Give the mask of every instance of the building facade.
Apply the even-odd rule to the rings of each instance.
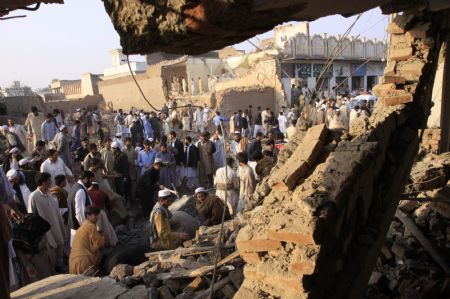
[[[276,44],[280,53],[280,60],[283,84],[290,103],[292,85],[305,86],[312,90],[329,90],[335,86],[340,93],[355,91],[370,91],[378,82],[379,78],[383,73],[387,48],[386,43],[375,39],[371,40],[360,38],[320,35],[309,36],[309,27],[300,26],[297,35],[292,34],[292,28],[288,31],[289,35],[285,38],[276,33],[284,26],[275,28],[275,36],[279,36]]]

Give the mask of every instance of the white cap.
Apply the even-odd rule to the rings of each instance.
[[[96,181],[94,181],[90,183],[92,184],[90,185],[98,185],[100,184]]]
[[[65,125],[61,125],[59,129],[61,131],[65,128],[67,127]]]
[[[76,111],[79,112],[82,110],[79,108],[77,108]]]
[[[206,189],[204,187],[200,187],[195,189],[195,194],[200,193],[206,193]]]
[[[16,147],[15,147],[9,150],[10,155],[11,154],[18,152],[20,150]]]
[[[8,179],[8,180],[12,180],[12,179],[16,178],[19,173],[14,169],[10,169],[6,174],[6,175]]]
[[[19,166],[22,166],[31,162],[30,161],[28,158],[24,158],[22,159],[18,162]]]
[[[235,131],[234,133],[235,135],[238,134],[240,135],[242,133],[238,131]]]
[[[117,137],[121,137],[122,135],[122,133],[118,132],[114,135]]]
[[[170,191],[167,189],[162,189],[164,190],[160,190],[158,193],[158,197],[161,198],[167,197],[171,195]]]
[[[154,163],[163,163],[163,160],[160,158],[156,158],[154,161]]]
[[[112,148],[116,148],[120,149],[121,147],[119,143],[117,142],[112,142],[111,146]]]
[[[148,138],[148,141],[153,142],[155,140],[152,138]]]

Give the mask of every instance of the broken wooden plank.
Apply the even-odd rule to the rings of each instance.
[[[415,224],[406,214],[399,210],[396,211],[396,216],[403,224],[415,237],[422,245],[424,248],[430,255],[437,264],[444,270],[447,275],[450,275],[450,269],[445,260],[436,250],[434,247],[422,232]]]
[[[186,270],[174,272],[156,274],[156,278],[159,280],[172,279],[177,279],[194,277],[206,275],[214,269],[214,265],[209,266],[205,266],[200,268],[190,270]],[[238,257],[240,252],[236,251],[218,262],[217,267],[219,267],[225,264]],[[221,271],[231,271],[235,268],[231,266],[226,268],[222,267]]]
[[[150,252],[145,254],[146,257],[160,256],[164,256],[166,255],[170,256],[177,255],[184,256],[187,254],[194,255],[207,253],[213,250],[214,250],[215,246],[205,246],[207,247],[186,248],[180,248],[172,250],[166,250],[162,251]]]

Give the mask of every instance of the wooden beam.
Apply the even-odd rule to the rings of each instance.
[[[437,264],[444,270],[447,275],[450,275],[450,269],[447,263],[443,257],[438,253],[434,247],[422,232],[415,224],[406,214],[399,210],[397,210],[395,215],[403,224],[415,237],[422,245],[424,248],[430,255]]]

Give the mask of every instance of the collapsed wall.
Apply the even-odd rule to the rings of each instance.
[[[127,112],[133,108],[152,110],[148,104],[145,101],[131,75],[123,77],[98,82],[99,92],[103,97],[108,110],[115,110],[122,109]],[[161,108],[166,101],[163,89],[163,82],[161,76],[161,71],[160,67],[150,68],[146,73],[134,75],[135,77],[148,100],[157,108]]]
[[[387,29],[392,35],[388,63],[381,83],[373,90],[380,98],[367,127],[351,130],[353,135],[327,130],[322,124],[300,134],[289,144],[270,176],[259,185],[253,196],[250,208],[257,206],[250,214],[247,226],[240,231],[237,240],[237,247],[247,264],[244,270],[245,279],[235,298],[260,298],[269,295],[284,298],[360,298],[364,291],[398,204],[399,197],[419,147],[419,129],[424,129],[431,105],[431,92],[437,64],[438,51],[448,47],[448,30],[449,10],[438,13],[403,14],[396,17]]]
[[[215,99],[216,109],[227,116],[239,109],[243,110],[248,108],[248,104],[254,107],[261,106],[264,110],[267,106],[275,111],[279,111],[282,106],[287,106],[286,99],[281,79],[280,70],[277,58],[272,55],[267,55],[267,51],[251,54],[245,58],[245,67],[238,67],[235,72],[240,70],[243,74],[237,75],[236,78],[219,82],[215,86],[215,91],[213,98]]]

